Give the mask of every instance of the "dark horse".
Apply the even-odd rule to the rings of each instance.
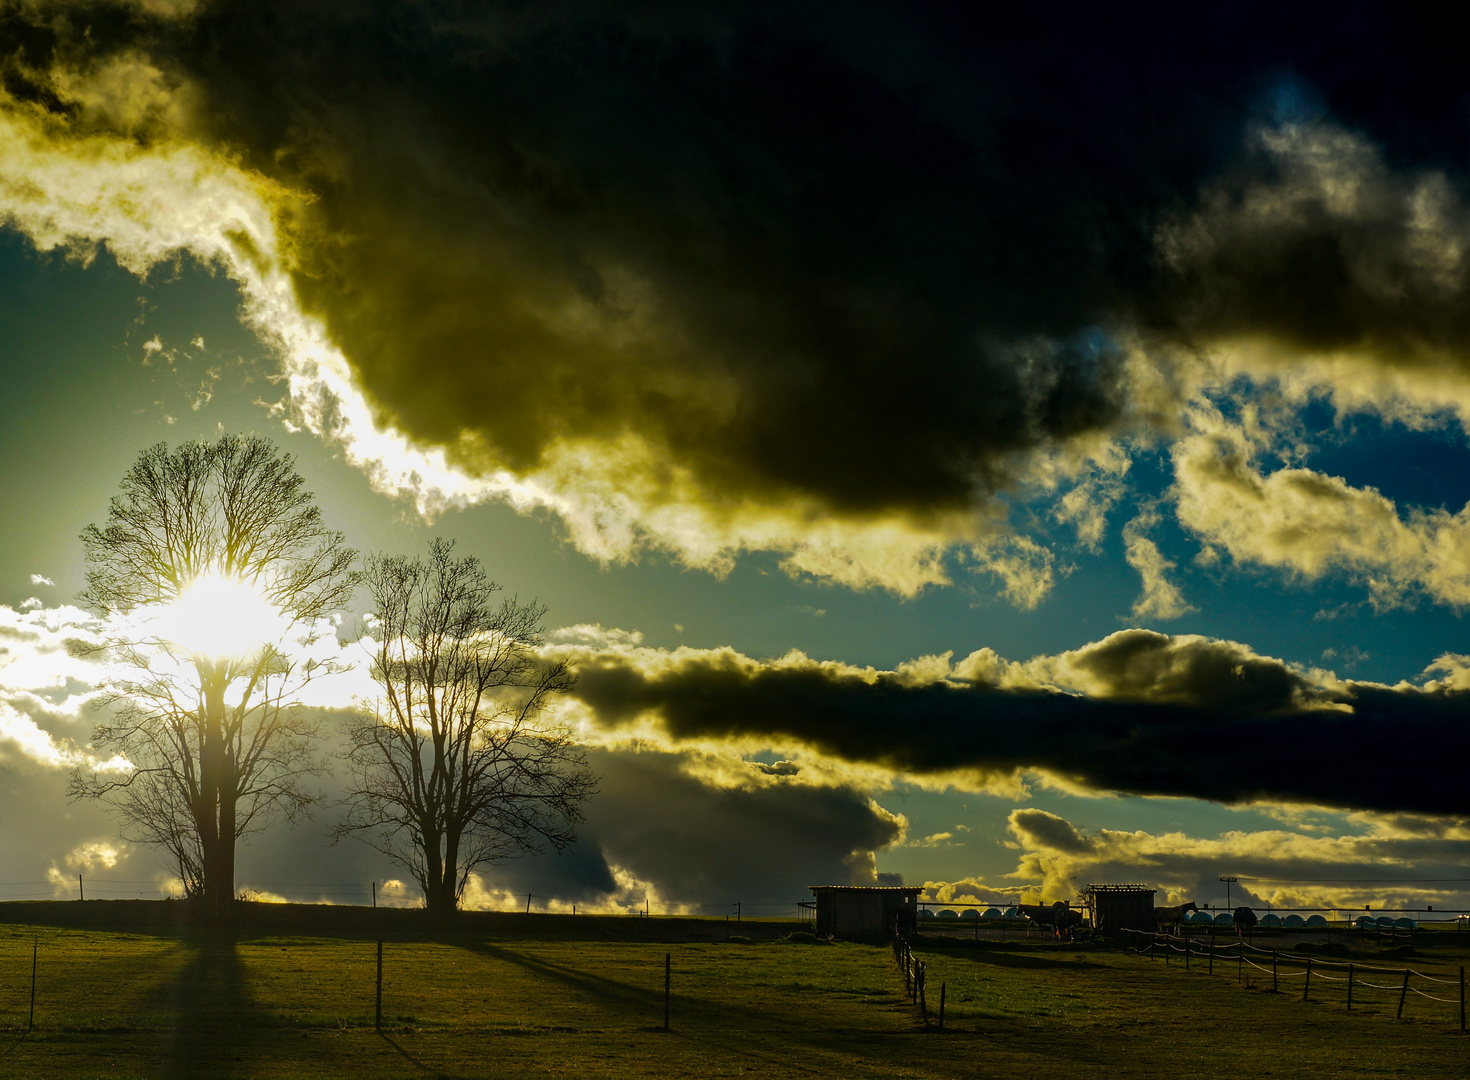
[[[1238,936],[1243,936],[1252,932],[1258,921],[1256,914],[1251,907],[1242,906],[1235,909],[1233,915],[1233,923],[1237,931]]]
[[[1198,910],[1196,903],[1192,901],[1172,907],[1154,907],[1154,916],[1160,932],[1167,932],[1164,928],[1168,926],[1173,928],[1173,932],[1177,933],[1187,913]]]
[[[1082,923],[1083,919],[1081,912],[1071,910],[1069,901],[1058,901],[1049,906],[1041,905],[1016,905],[1016,911],[1038,925],[1051,927],[1057,940],[1065,936],[1070,939],[1074,929]]]

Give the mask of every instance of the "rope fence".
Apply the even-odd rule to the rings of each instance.
[[[1397,994],[1396,1018],[1403,1019],[1409,993],[1439,1003],[1458,1007],[1459,1029],[1467,1031],[1465,968],[1460,965],[1457,976],[1436,975],[1410,967],[1392,968],[1290,953],[1261,948],[1245,941],[1223,945],[1171,935],[1132,930],[1122,930],[1140,943],[1127,946],[1134,954],[1154,959],[1161,955],[1167,965],[1176,954],[1183,954],[1186,969],[1195,958],[1205,960],[1208,974],[1212,974],[1216,958],[1236,960],[1237,980],[1251,986],[1244,969],[1249,968],[1271,977],[1271,992],[1280,992],[1282,981],[1303,978],[1301,998],[1308,1001],[1314,980],[1345,984],[1346,1008],[1354,1009],[1354,991],[1358,990],[1358,1006],[1362,1005],[1361,990],[1365,988]],[[1449,996],[1411,985],[1411,978],[1436,986],[1455,987],[1457,992]],[[1370,981],[1365,975],[1395,977],[1397,981],[1381,983]],[[1283,971],[1283,964],[1300,966]],[[1323,969],[1341,971],[1336,976]]]

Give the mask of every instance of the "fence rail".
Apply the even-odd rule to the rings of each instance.
[[[906,991],[909,995],[911,1004],[917,1005],[926,1028],[930,1023],[930,1015],[926,995],[927,965],[915,958],[908,941],[896,931],[891,942],[895,958],[904,974]],[[937,1015],[937,1029],[944,1030],[945,996],[945,984],[941,982],[940,997]]]

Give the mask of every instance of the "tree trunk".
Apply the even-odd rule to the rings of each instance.
[[[448,927],[454,923],[457,913],[457,901],[452,874],[447,878],[441,875],[438,881],[425,882],[425,904],[432,923],[439,926]]]
[[[228,775],[227,754],[224,738],[224,679],[218,665],[214,665],[204,673],[205,724],[200,766],[200,797],[202,805],[196,813],[200,834],[203,877],[203,902],[206,918],[213,922],[222,923],[228,920],[233,890],[234,823],[233,802],[233,783]],[[230,802],[228,829],[223,829],[222,804]]]
[[[453,868],[442,856],[442,837],[432,829],[423,829],[425,863],[423,885],[425,906],[433,923],[447,925],[453,922],[456,905]]]
[[[217,907],[218,918],[223,922],[229,922],[235,901],[234,868],[236,848],[236,817],[239,782],[234,755],[227,749],[224,759],[224,774],[221,778],[218,839],[219,851],[216,894],[220,901]]]

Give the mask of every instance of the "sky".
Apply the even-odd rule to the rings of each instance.
[[[574,850],[485,867],[466,903],[708,910],[796,903],[812,884],[906,883],[938,902],[1069,899],[1086,883],[1144,882],[1170,902],[1236,902],[1276,906],[1470,908],[1470,654],[1470,92],[1452,43],[1370,5],[1123,13],[1041,5],[1001,13],[922,4],[288,3],[196,0],[0,0],[0,857],[3,895],[71,896],[79,873],[102,895],[163,895],[172,886],[162,854],[124,838],[104,806],[67,799],[67,778],[100,760],[89,735],[106,703],[100,666],[65,644],[95,631],[97,613],[80,609],[83,528],[102,519],[124,473],[145,448],[232,433],[265,435],[293,456],[328,521],[359,551],[416,554],[444,536],[515,595],[547,605],[546,655],[571,662],[579,682],[558,706],[601,779]],[[328,771],[315,817],[253,834],[239,855],[239,883],[257,896],[356,902],[401,875],[365,845],[329,840],[339,785]],[[364,689],[350,677],[310,705],[336,724]],[[358,608],[339,618],[342,655],[361,667]]]

